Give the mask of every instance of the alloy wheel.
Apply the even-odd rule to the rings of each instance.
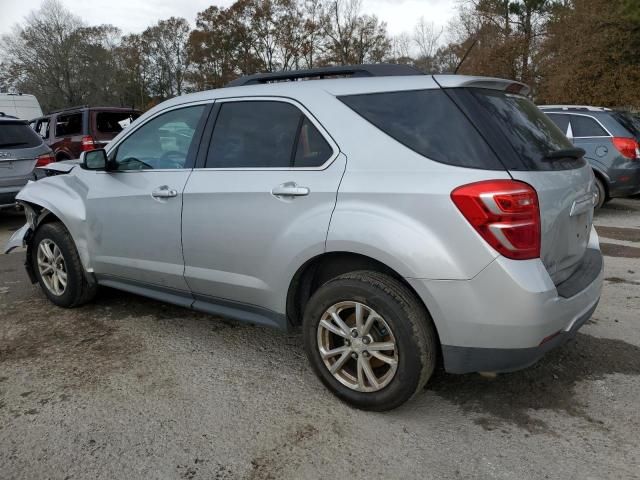
[[[362,303],[354,301],[344,301],[333,305],[324,312],[317,328],[317,345],[324,364],[334,378],[347,387],[358,392],[373,392],[381,390],[389,384],[395,376],[398,365],[398,354],[396,340],[391,329],[385,320],[373,309]]]
[[[37,254],[37,264],[41,278],[47,289],[53,294],[57,296],[63,295],[66,290],[67,284],[67,272],[64,258],[60,249],[51,239],[44,239],[39,243]]]

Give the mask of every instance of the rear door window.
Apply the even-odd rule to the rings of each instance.
[[[564,114],[560,114],[548,113],[548,117],[552,120],[565,135],[568,135],[569,131],[569,122],[570,118],[569,115]]]
[[[451,165],[472,168],[496,170],[504,170],[503,166],[479,132],[442,89],[391,92],[343,96],[338,98],[361,116],[385,133],[410,149],[432,160]]]
[[[579,137],[604,137],[609,135],[605,129],[592,117],[583,115],[571,115],[571,125],[574,138]]]
[[[304,168],[321,166],[329,160],[333,153],[333,149],[314,125],[295,105],[281,101],[256,100],[252,101],[235,101],[223,103],[217,117],[206,161],[206,168],[288,168],[297,167]]]
[[[75,114],[59,115],[56,120],[55,133],[55,137],[61,137],[78,135],[82,135],[82,113],[73,113]]]
[[[2,121],[0,124],[0,148],[8,150],[14,149],[31,148],[36,147],[42,144],[42,140],[34,130],[27,124],[23,122],[10,122]]]

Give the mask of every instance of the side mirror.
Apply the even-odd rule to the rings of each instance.
[[[108,161],[105,149],[96,149],[94,150],[86,151],[81,153],[80,160],[82,167],[87,170],[106,170],[107,168]]]

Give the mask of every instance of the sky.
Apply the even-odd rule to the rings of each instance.
[[[110,0],[106,1],[90,0],[60,0],[68,9],[89,24],[112,24],[118,27],[125,33],[140,32],[159,20],[174,16],[182,16],[194,25],[196,13],[213,4],[221,6],[229,6],[234,0]],[[387,23],[389,34],[396,35],[403,32],[411,32],[418,19],[423,15],[427,21],[433,22],[438,26],[445,26],[455,12],[456,0],[363,0],[363,13],[374,14]],[[23,22],[24,17],[31,11],[39,8],[42,0],[0,0],[0,34],[10,33],[14,24]]]

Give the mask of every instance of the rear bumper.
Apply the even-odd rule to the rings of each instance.
[[[631,161],[626,160],[608,171],[610,176],[609,191],[609,196],[612,198],[631,196],[640,193],[640,160]]]
[[[0,188],[0,208],[3,208],[15,206],[15,197],[22,187],[22,186],[18,187],[4,187]]]
[[[565,342],[590,318],[599,301],[603,280],[602,258],[598,249],[588,251],[592,263],[590,268],[577,270],[574,275],[558,286],[554,285],[545,268],[540,260],[515,261],[499,257],[475,277],[465,281],[452,281],[408,279],[428,307],[438,330],[442,346],[445,368],[450,373],[485,371],[503,372],[516,370],[533,364],[549,350]]]

